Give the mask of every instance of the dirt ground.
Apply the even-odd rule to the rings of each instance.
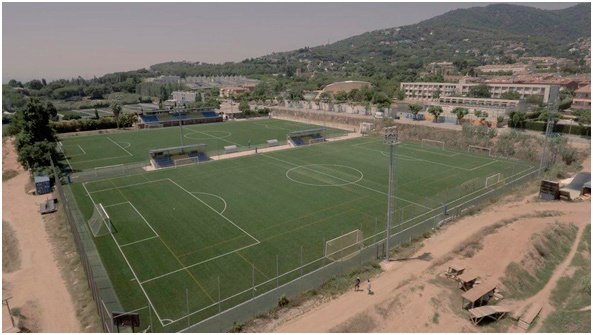
[[[54,249],[39,211],[39,203],[44,202],[47,196],[36,196],[25,193],[25,189],[29,183],[28,174],[16,163],[16,156],[11,142],[7,140],[3,145],[3,169],[10,169],[18,171],[18,175],[2,183],[3,191],[2,203],[3,213],[3,220],[9,222],[13,232],[21,262],[16,269],[12,268],[10,272],[3,272],[3,299],[10,298],[9,302],[14,314],[23,316],[19,318],[29,330],[39,332],[79,332],[84,331],[76,317],[76,309],[60,271],[59,265],[54,254]]]
[[[569,254],[561,264],[557,266],[548,283],[535,295],[523,301],[515,301],[510,297],[506,297],[498,304],[508,306],[515,310],[532,303],[539,303],[544,306],[538,320],[542,320],[555,309],[549,302],[551,292],[560,277],[572,270],[569,265],[584,229],[590,222],[590,201],[576,202],[541,202],[532,194],[512,195],[472,216],[467,216],[441,230],[426,240],[413,256],[402,260],[382,264],[384,272],[372,280],[373,296],[363,292],[348,292],[336,298],[285,313],[269,324],[255,323],[256,327],[246,331],[281,332],[466,332],[487,331],[492,332],[519,331],[508,317],[503,321],[485,326],[474,326],[468,319],[467,313],[461,309],[461,291],[456,288],[454,282],[442,276],[449,264],[459,264],[465,267],[466,271],[478,274],[482,282],[488,281],[500,284],[508,265],[512,262],[520,263],[531,246],[531,238],[557,222],[572,223],[579,228],[577,236]],[[583,163],[584,170],[590,171],[590,158]],[[530,331],[538,330],[541,324],[536,322]],[[480,244],[477,248],[467,251],[476,243]],[[504,286],[500,286],[504,297]],[[427,254],[431,257],[417,257]]]

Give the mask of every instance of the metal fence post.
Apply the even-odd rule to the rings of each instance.
[[[189,291],[187,287],[186,289],[186,300],[187,318],[187,327],[191,326],[190,325],[190,321],[189,304]]]
[[[252,264],[252,297],[255,297],[255,267],[253,263]]]
[[[300,277],[304,276],[303,275],[303,247],[301,244],[300,249]]]
[[[221,311],[221,293],[220,276],[217,277],[218,289],[218,308],[219,314]]]

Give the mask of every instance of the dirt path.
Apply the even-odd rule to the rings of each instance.
[[[19,269],[9,273],[3,273],[3,297],[11,297],[11,308],[27,318],[27,325],[31,330],[39,332],[81,332],[81,326],[76,316],[74,305],[54,256],[53,249],[40,214],[38,204],[45,200],[47,196],[35,196],[25,193],[25,188],[29,181],[28,173],[24,172],[16,162],[16,157],[12,145],[8,141],[3,147],[4,156],[3,168],[16,170],[20,173],[15,177],[3,183],[3,220],[10,222],[19,245],[21,262]]]
[[[578,225],[581,230],[586,224],[582,218],[590,215],[590,203],[544,202],[533,201],[534,195],[530,195],[522,201],[503,204],[489,209],[475,216],[466,217],[423,242],[424,246],[417,251],[416,256],[428,253],[432,259],[428,261],[417,260],[402,262],[392,262],[383,267],[387,270],[373,281],[374,295],[349,292],[286,322],[271,331],[280,332],[315,332],[344,331],[356,324],[367,323],[369,328],[356,328],[362,332],[374,331],[385,332],[440,332],[479,331],[463,316],[457,299],[450,300],[451,294],[433,282],[450,262],[465,261],[465,266],[479,272],[483,278],[491,278],[495,280],[502,276],[506,267],[510,262],[520,260],[523,255],[524,248],[521,244],[527,245],[531,236],[555,221],[570,222],[581,221]],[[563,212],[554,217],[540,218],[525,218],[510,225],[502,227],[493,235],[489,235],[482,239],[483,249],[470,258],[457,257],[453,251],[463,244],[475,234],[504,220],[526,215],[542,210]],[[508,258],[494,262],[491,267],[483,265],[486,260],[499,259]],[[452,261],[443,262],[444,258]]]
[[[549,302],[552,291],[556,286],[560,278],[563,277],[576,253],[586,226],[586,224],[578,225],[578,232],[570,251],[562,263],[558,265],[547,283],[538,293],[524,301],[521,305],[524,306],[528,306],[532,304],[542,304],[542,309],[539,315],[539,320],[543,320],[556,309]],[[529,332],[537,332],[543,323],[539,322],[536,326],[531,328]]]

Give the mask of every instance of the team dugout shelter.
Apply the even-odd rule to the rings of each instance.
[[[149,111],[147,112],[143,111],[138,118],[138,127],[142,129],[147,128],[155,128],[175,126],[193,124],[208,123],[219,122],[223,122],[223,117],[212,109],[188,108],[181,109],[166,109]]]
[[[153,149],[149,151],[150,163],[156,169],[192,164],[197,164],[201,162],[209,160],[206,150],[207,144],[191,144],[181,146]]]
[[[325,142],[325,128],[314,128],[312,129],[308,129],[302,130],[292,131],[287,134],[287,141],[294,146],[299,146],[317,143]]]

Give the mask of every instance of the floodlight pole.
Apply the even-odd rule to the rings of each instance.
[[[394,180],[395,182],[394,173],[395,164],[394,159],[395,159],[394,152],[395,146],[397,142],[398,134],[397,127],[395,126],[385,128],[384,143],[390,146],[389,168],[388,191],[388,195],[387,200],[388,204],[387,209],[387,214],[385,238],[385,259],[389,262],[389,248],[390,228],[392,225],[394,206],[394,199],[395,189]]]
[[[179,109],[177,109],[177,114],[179,118],[180,136],[180,142],[182,147],[184,146],[183,137],[183,132],[182,121],[180,117],[181,115],[181,113]]]

